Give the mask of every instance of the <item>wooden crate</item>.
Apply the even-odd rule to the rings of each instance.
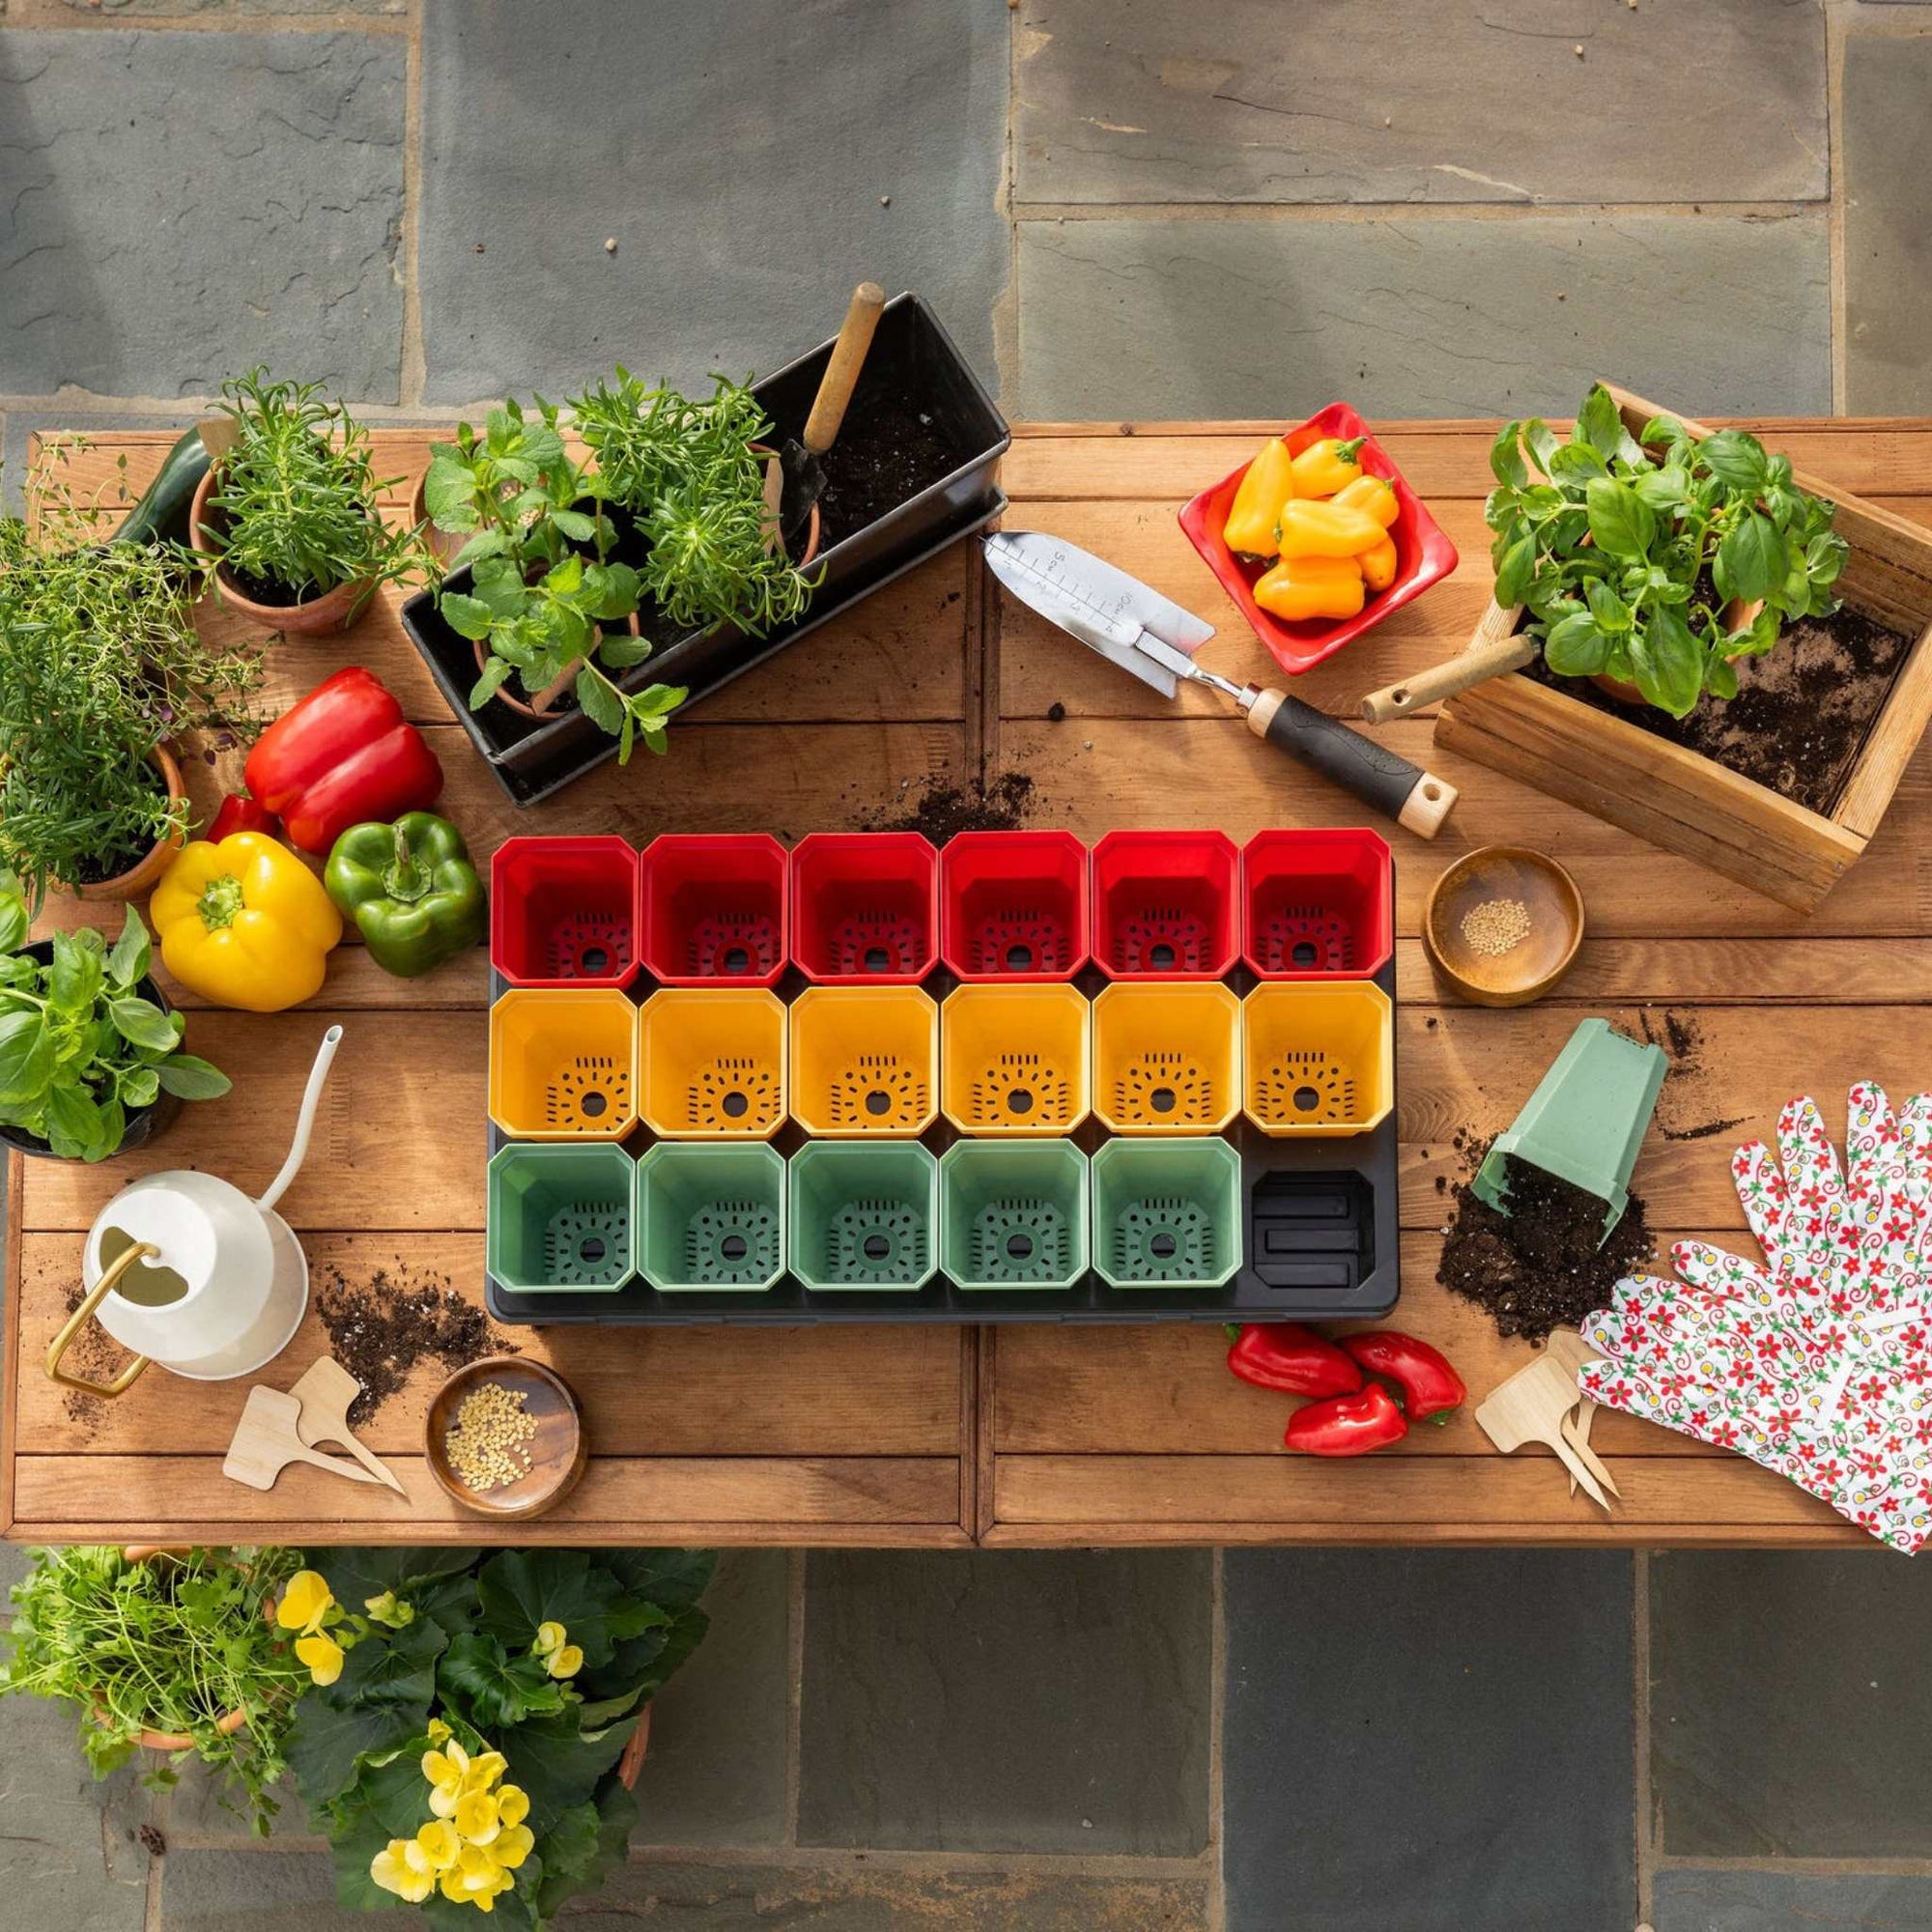
[[[1517,778],[1804,912],[1811,911],[1865,850],[1932,716],[1932,534],[1812,475],[1795,472],[1797,485],[1836,504],[1836,528],[1851,548],[1838,588],[1847,606],[1916,639],[1831,816],[1821,815],[1696,753],[1518,673],[1493,678],[1449,700],[1437,718],[1434,743]],[[1474,637],[1478,644],[1514,633],[1524,612],[1501,608],[1492,599]],[[1627,426],[1636,436],[1660,409],[1610,384]],[[1693,438],[1709,434],[1704,425],[1680,417]]]

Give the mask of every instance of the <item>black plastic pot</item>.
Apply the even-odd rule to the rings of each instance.
[[[151,1142],[176,1119],[182,1103],[178,1097],[163,1091],[150,1106],[127,1109],[126,1128],[116,1155]],[[31,1157],[59,1159],[47,1142],[20,1128],[0,1123],[0,1145]],[[140,981],[136,989],[139,996],[156,1004],[165,1012],[172,1011],[171,1004],[151,977]],[[52,941],[44,940],[20,949],[43,966],[52,962]]]
[[[906,388],[916,395],[952,464],[904,501],[854,530],[826,527],[815,568],[824,572],[804,616],[756,639],[727,626],[661,640],[650,658],[620,680],[628,691],[660,682],[688,688],[685,709],[958,539],[989,524],[1007,505],[993,473],[1010,437],[1004,419],[922,298],[908,292],[887,303],[843,431],[860,448],[867,395]],[[615,754],[616,742],[574,709],[554,718],[528,719],[497,702],[472,713],[467,699],[477,675],[472,647],[440,618],[433,592],[423,590],[403,603],[401,620],[454,713],[515,804],[531,805]],[[831,339],[753,385],[781,439],[800,436],[833,347]],[[466,590],[469,573],[456,573],[443,587]],[[839,448],[827,457],[828,475],[837,483]]]

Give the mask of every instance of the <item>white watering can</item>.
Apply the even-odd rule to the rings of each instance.
[[[152,1174],[123,1189],[104,1208],[87,1235],[82,1260],[84,1297],[48,1349],[45,1371],[55,1382],[103,1398],[121,1395],[154,1361],[185,1378],[217,1380],[245,1376],[263,1367],[287,1346],[301,1321],[308,1296],[308,1264],[297,1236],[273,1207],[298,1174],[307,1151],[316,1112],[343,1030],[332,1025],[325,1035],[309,1075],[289,1154],[266,1192],[255,1200],[218,1177],[187,1169]],[[61,1369],[61,1360],[90,1317],[136,1358],[107,1384]]]

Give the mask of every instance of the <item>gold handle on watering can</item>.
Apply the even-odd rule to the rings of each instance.
[[[45,1373],[57,1384],[99,1397],[111,1398],[126,1392],[151,1364],[151,1358],[139,1354],[109,1383],[100,1383],[61,1369],[60,1362],[106,1294],[112,1291],[123,1274],[138,1260],[158,1259],[161,1250],[150,1242],[132,1242],[118,1256],[64,1324],[49,1347],[45,1361]]]

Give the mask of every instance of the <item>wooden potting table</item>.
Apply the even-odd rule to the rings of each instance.
[[[558,1368],[582,1397],[593,1454],[584,1482],[557,1515],[513,1529],[514,1542],[1092,1545],[1151,1542],[1825,1544],[1858,1540],[1826,1507],[1744,1461],[1609,1414],[1594,1437],[1621,1483],[1624,1506],[1606,1521],[1542,1451],[1496,1456],[1464,1411],[1368,1463],[1321,1463],[1281,1451],[1286,1402],[1232,1381],[1215,1324],[1043,1325],[516,1330],[511,1340]],[[1499,1129],[1584,1012],[1674,1045],[1677,1058],[1636,1176],[1659,1232],[1741,1236],[1726,1157],[1799,1090],[1818,1094],[1835,1131],[1850,1079],[1872,1074],[1897,1095],[1932,1082],[1932,744],[1922,746],[1866,858],[1808,919],[1495,774],[1432,751],[1426,718],[1387,730],[1385,740],[1463,787],[1451,827],[1433,847],[1391,828],[1399,883],[1403,1325],[1442,1346],[1479,1397],[1529,1355],[1433,1279],[1462,1135]],[[156,1370],[114,1404],[69,1399],[41,1369],[76,1280],[81,1234],[120,1184],[159,1166],[200,1165],[255,1190],[278,1165],[319,1033],[340,1019],[346,1035],[305,1172],[282,1203],[321,1278],[449,1281],[466,1298],[482,1297],[486,1024],[483,952],[417,982],[389,979],[348,945],[311,1008],[270,1017],[190,1008],[190,1044],[237,1077],[229,1098],[188,1109],[159,1145],[95,1169],[14,1158],[5,1299],[8,1360],[0,1492],[8,1536],[33,1540],[483,1540],[433,1485],[419,1453],[423,1411],[441,1368],[426,1362],[363,1432],[408,1485],[410,1500],[294,1466],[264,1495],[220,1475],[244,1385],[189,1383]],[[278,708],[346,662],[375,668],[427,730],[449,776],[443,802],[481,860],[509,834],[844,828],[940,782],[1019,768],[1035,781],[1038,821],[1094,837],[1112,827],[1215,824],[1241,839],[1260,827],[1360,823],[1364,808],[1261,746],[1211,694],[1170,705],[999,595],[964,543],[720,694],[675,726],[669,757],[603,768],[533,812],[513,810],[469,747],[384,599],[346,639],[274,646],[267,696]],[[1183,538],[1176,506],[1251,453],[1264,424],[1027,425],[1004,466],[1010,527],[1043,527],[1110,557],[1220,626],[1204,659],[1235,678],[1273,668]],[[1443,864],[1475,844],[1535,843],[1570,867],[1587,898],[1591,936],[1556,998],[1513,1013],[1443,1004],[1414,937],[1425,892]],[[1456,575],[1295,685],[1298,695],[1347,719],[1362,694],[1437,660],[1465,641],[1491,587],[1481,510],[1492,424],[1388,424],[1381,439],[1463,554]],[[1932,525],[1932,422],[1809,420],[1757,425],[1802,468]],[[73,481],[147,480],[170,435],[106,436],[69,466]],[[378,471],[413,478],[427,458],[423,433],[377,431]],[[284,1388],[327,1344],[315,1313],[264,1378]],[[240,760],[189,765],[202,817]],[[47,918],[119,924],[120,910],[57,901]]]

